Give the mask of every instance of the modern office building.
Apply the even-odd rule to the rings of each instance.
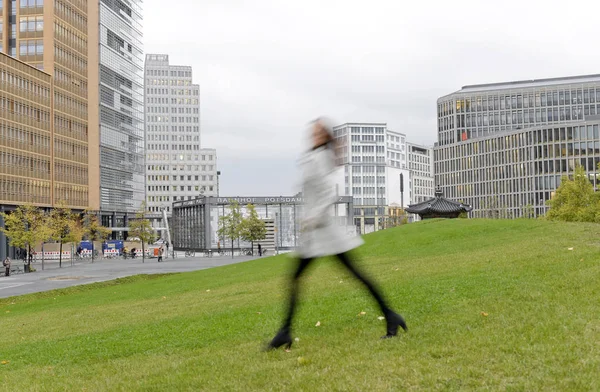
[[[438,142],[434,149],[434,161],[435,181],[447,198],[473,205],[472,217],[518,217],[533,207],[536,215],[543,215],[547,210],[546,203],[559,185],[562,176],[572,174],[577,165],[582,165],[587,172],[591,183],[598,189],[599,174],[597,166],[600,161],[600,75],[591,75],[466,86],[456,92],[438,99]]]
[[[145,98],[146,136],[146,193],[147,207],[151,215],[155,227],[162,227],[162,209],[166,210],[169,217],[171,213],[171,204],[176,201],[189,200],[198,196],[217,196],[218,179],[216,150],[212,149],[201,149],[200,116],[200,87],[192,82],[192,68],[188,66],[170,65],[169,56],[164,54],[147,54],[145,62]]]
[[[333,127],[335,139],[338,143],[340,162],[343,166],[343,171],[338,174],[338,194],[343,195],[351,195],[353,199],[354,209],[353,213],[356,226],[361,233],[375,231],[384,227],[389,218],[389,206],[406,206],[410,203],[409,174],[406,165],[407,161],[406,152],[406,135],[388,130],[386,123],[347,123]]]
[[[100,36],[99,58],[100,86],[100,206],[105,226],[113,227],[125,225],[126,215],[133,215],[140,207],[145,197],[144,134],[144,88],[143,73],[144,61],[142,45],[142,0],[121,1],[117,0],[101,0],[100,5],[99,32]]]
[[[410,196],[411,204],[416,204],[433,198],[435,194],[433,163],[433,148],[411,143],[407,143],[408,157],[408,166],[410,173]]]
[[[1,64],[0,94],[2,101],[0,109],[0,154],[4,160],[0,167],[0,209],[10,210],[21,204],[30,203],[49,208],[62,201],[74,210],[99,209],[99,172],[98,91],[98,3],[81,0],[13,0],[0,2],[0,53]],[[5,236],[0,235],[0,258],[9,250]]]

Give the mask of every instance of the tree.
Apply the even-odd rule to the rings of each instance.
[[[600,222],[600,194],[594,192],[593,186],[589,180],[587,174],[582,166],[577,166],[574,173],[571,178],[563,176],[560,185],[552,198],[546,203],[551,207],[546,215],[547,219],[552,220],[579,222]]]
[[[254,205],[252,204],[247,204],[247,211],[248,215],[242,220],[241,224],[240,235],[243,241],[251,242],[252,256],[253,254],[254,246],[254,242],[257,241],[264,240],[266,237],[267,231],[265,222],[259,218]]]
[[[88,210],[85,210],[83,218],[83,224],[84,234],[87,239],[91,241],[92,245],[92,264],[94,261],[94,241],[98,241],[102,242],[108,238],[111,233],[111,230],[101,225],[100,221],[97,215]]]
[[[83,233],[78,215],[74,213],[61,200],[58,205],[51,210],[49,217],[49,221],[48,225],[50,230],[50,238],[60,243],[59,262],[59,267],[62,267],[62,252],[64,243],[75,242],[81,241]]]
[[[147,210],[146,204],[147,203],[143,202],[141,208],[136,214],[135,220],[130,220],[129,227],[129,235],[133,237],[138,237],[142,245],[142,261],[145,262],[145,244],[154,242],[156,238],[155,232],[151,225],[151,222],[146,218]]]
[[[231,200],[229,208],[230,210],[229,214],[219,217],[219,227],[217,233],[219,237],[225,237],[230,239],[231,241],[232,259],[233,257],[234,241],[240,239],[241,235],[241,230],[242,226],[243,218],[240,207],[237,201]]]
[[[0,229],[10,240],[10,244],[15,247],[29,250],[27,255],[31,255],[33,247],[38,243],[47,239],[49,235],[49,231],[47,223],[47,216],[43,210],[30,204],[20,206],[10,213],[0,213],[3,217],[5,221],[5,228]],[[28,257],[28,270],[31,271],[31,261]]]

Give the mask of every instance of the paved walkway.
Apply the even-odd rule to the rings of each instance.
[[[3,268],[0,278],[0,298],[15,296],[32,293],[45,291],[77,285],[110,280],[140,274],[148,274],[182,272],[199,270],[251,260],[258,257],[243,256],[239,257],[216,256],[211,258],[199,257],[189,257],[167,258],[163,263],[158,263],[156,258],[148,259],[143,263],[141,258],[132,259],[96,259],[93,264],[89,258],[76,262],[72,267],[70,260],[63,260],[62,268],[58,267],[58,261],[45,261],[43,271],[40,261],[31,264],[38,271],[31,273],[21,273],[5,277]],[[13,265],[20,265],[20,261],[13,261]]]

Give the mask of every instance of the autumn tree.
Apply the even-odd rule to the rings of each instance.
[[[141,207],[136,214],[135,219],[129,221],[129,235],[133,237],[138,237],[142,245],[142,261],[145,262],[145,244],[152,243],[155,241],[156,237],[154,229],[152,228],[150,220],[146,218],[147,212],[146,202],[143,202]]]
[[[243,218],[242,212],[238,202],[232,200],[229,207],[229,214],[219,217],[219,227],[217,231],[218,236],[221,237],[229,238],[231,241],[232,259],[233,257],[234,241],[241,239],[241,234]]]
[[[87,239],[91,241],[92,247],[92,264],[94,261],[94,242],[97,241],[102,242],[108,238],[111,234],[111,230],[101,225],[99,218],[96,214],[88,210],[85,210],[83,218],[83,227],[84,235]]]
[[[59,267],[62,267],[62,252],[64,243],[75,242],[80,242],[82,238],[83,233],[78,214],[72,212],[70,208],[66,207],[65,203],[61,201],[51,211],[49,215],[48,225],[50,232],[48,237],[60,243],[59,260]]]
[[[30,204],[26,204],[18,207],[17,209],[9,213],[0,213],[4,219],[5,223],[5,228],[0,229],[9,239],[12,246],[28,250],[28,255],[32,255],[32,249],[38,243],[47,239],[49,235],[49,231],[47,223],[47,216],[43,210]],[[31,258],[28,258],[27,270],[31,271]]]
[[[257,241],[264,240],[266,237],[267,231],[265,222],[259,218],[258,214],[253,204],[247,204],[247,216],[243,218],[241,223],[240,234],[241,239],[248,242],[251,242],[252,256],[254,249],[254,242]]]
[[[553,220],[579,222],[600,222],[600,194],[596,193],[583,167],[577,166],[574,173],[571,178],[563,175],[560,185],[551,200],[546,203],[551,207],[546,215],[546,219]]]

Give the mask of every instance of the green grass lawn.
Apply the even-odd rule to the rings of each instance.
[[[184,274],[146,276],[0,300],[0,362],[0,391],[142,391],[355,390],[431,390],[600,391],[600,225],[574,224],[529,220],[498,221],[482,220],[449,220],[416,223],[366,236],[366,245],[356,252],[362,268],[379,283],[389,301],[406,319],[410,330],[394,339],[380,340],[386,329],[376,306],[361,286],[332,260],[319,260],[305,276],[302,302],[292,333],[297,340],[289,353],[282,350],[265,353],[260,350],[276,332],[283,316],[288,275],[294,262],[283,256]]]

